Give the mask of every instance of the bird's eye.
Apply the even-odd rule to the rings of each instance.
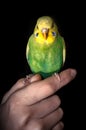
[[[52,35],[55,36],[56,36],[56,32],[52,32]]]
[[[35,36],[38,37],[38,34],[40,33],[35,33]]]

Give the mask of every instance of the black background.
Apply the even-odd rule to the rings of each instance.
[[[48,15],[54,18],[57,24],[58,24],[59,30],[61,34],[64,38],[66,42],[67,50],[67,56],[65,64],[63,68],[63,70],[67,68],[75,68],[77,71],[77,75],[75,79],[70,83],[59,91],[58,93],[61,98],[62,102],[62,106],[64,111],[64,116],[63,120],[65,124],[65,128],[66,130],[82,128],[84,125],[83,121],[84,115],[84,98],[84,89],[86,85],[85,83],[84,85],[85,63],[85,43],[86,45],[85,38],[85,12],[84,3],[80,2],[74,3],[76,2],[70,2],[70,1],[66,3],[61,1],[60,2],[56,2],[52,1],[47,4],[46,1],[42,1],[34,3],[34,1],[31,3],[27,3],[23,2],[19,3],[12,2],[8,3],[4,3],[1,5],[0,22],[0,36],[1,34],[0,43],[0,94],[0,98],[1,100],[3,96],[6,91],[8,91],[17,80],[18,79],[25,76],[27,74],[31,73],[31,72],[27,63],[25,55],[26,51],[26,47],[29,36],[32,34],[37,18],[44,15]]]

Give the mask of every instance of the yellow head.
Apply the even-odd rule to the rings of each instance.
[[[57,26],[52,18],[48,16],[44,16],[40,17],[37,21],[34,31],[35,40],[39,43],[42,44],[47,43],[48,44],[52,44],[57,36],[58,34],[58,30]]]

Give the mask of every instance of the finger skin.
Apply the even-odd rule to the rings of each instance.
[[[56,95],[54,95],[46,99],[42,100],[42,101],[30,106],[30,108],[32,112],[33,114],[34,112],[34,118],[42,118],[49,114],[57,109],[58,109],[59,105],[60,107],[61,102],[60,98]]]
[[[24,128],[24,130],[52,130],[52,128],[54,128],[59,122],[63,116],[63,112],[61,108],[58,109],[50,114],[44,118],[42,118],[38,120],[35,118],[31,121],[28,120]],[[59,130],[58,128],[57,130]]]
[[[47,130],[52,128],[62,119],[63,115],[63,110],[61,108],[57,108],[59,109],[55,109],[57,110],[53,112],[44,118],[43,117],[42,121],[45,127],[46,130],[47,128]],[[47,123],[47,124],[46,125],[46,123]],[[47,125],[48,124],[50,125]]]
[[[63,122],[59,121],[61,122],[57,123],[57,125],[51,130],[63,130],[64,126]]]
[[[76,71],[73,69],[69,69],[65,70],[60,73],[59,72],[60,80],[54,75],[46,79],[42,80],[41,81],[38,77],[38,81],[34,80],[29,84],[24,84],[24,86],[23,87],[21,81],[20,82],[21,85],[17,84],[14,86],[14,90],[17,88],[15,92],[11,89],[8,93],[10,92],[9,96],[3,104],[1,104],[0,111],[0,122],[1,124],[0,129],[1,127],[1,126],[6,130],[28,130],[50,130],[54,129],[61,130],[61,125],[59,125],[59,121],[62,119],[63,115],[63,111],[60,107],[60,99],[54,96],[55,92],[57,91],[74,79],[76,75]],[[18,87],[16,86],[18,85]],[[36,113],[37,111],[37,115]]]
[[[11,94],[23,88],[24,86],[25,88],[28,84],[28,86],[32,83],[38,81],[40,81],[42,79],[40,75],[38,74],[37,74],[35,75],[32,76],[32,75],[27,78],[26,76],[26,78],[22,78],[17,81],[9,91],[5,94],[1,103],[2,104],[6,102],[6,100],[11,96],[9,95],[13,95]]]
[[[54,77],[54,75],[44,80],[43,80],[36,82],[33,83],[26,87],[25,87],[19,91],[14,94],[14,97],[17,98],[21,99],[23,101],[21,102],[27,105],[31,105],[40,101],[47,97],[52,95],[57,91],[63,87],[74,79],[76,75],[76,70],[72,69],[68,69],[66,70],[65,70],[59,74],[61,79],[60,81],[55,75]]]

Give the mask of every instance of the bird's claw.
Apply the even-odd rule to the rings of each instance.
[[[54,73],[54,75],[59,81],[60,83],[61,80],[60,75],[58,73]]]

